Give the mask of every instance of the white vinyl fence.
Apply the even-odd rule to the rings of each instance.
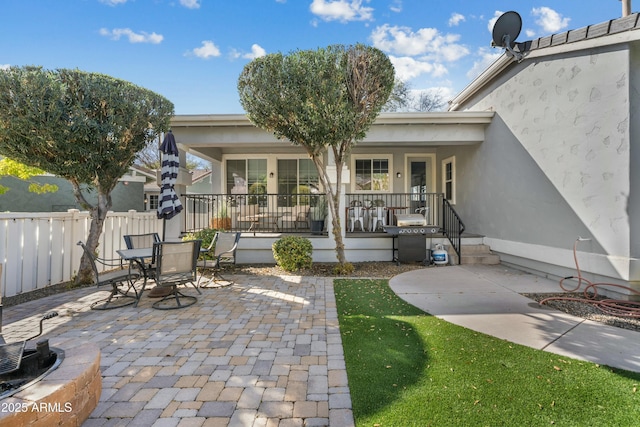
[[[78,241],[86,241],[89,231],[91,220],[87,211],[70,210],[62,213],[0,213],[0,261],[3,265],[1,272],[2,297],[9,297],[71,280],[76,276],[82,254],[82,248],[77,245]],[[158,232],[162,231],[162,220],[157,219],[155,212],[110,212],[105,221],[98,249],[99,257],[118,258],[116,250],[125,248],[123,235]]]

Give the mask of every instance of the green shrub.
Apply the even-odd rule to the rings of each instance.
[[[210,228],[206,228],[195,232],[189,233],[183,236],[183,240],[198,240],[198,239],[202,241],[201,246],[203,248],[207,248],[211,243],[215,235],[218,230]],[[213,250],[209,253],[201,255],[201,258],[206,259],[213,259]]]
[[[279,266],[286,271],[296,271],[305,268],[310,268],[312,265],[312,256],[313,248],[310,240],[306,238],[294,236],[285,236],[273,243],[272,247],[274,258]]]

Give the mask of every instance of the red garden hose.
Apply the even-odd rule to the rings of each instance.
[[[569,301],[589,304],[597,308],[605,314],[622,317],[640,318],[640,302],[614,299],[598,299],[598,287],[601,286],[609,288],[613,287],[623,289],[628,291],[633,295],[640,296],[640,292],[629,287],[617,284],[600,282],[594,283],[583,277],[579,265],[577,254],[577,246],[579,242],[589,240],[579,237],[574,244],[573,251],[577,274],[576,276],[569,276],[560,280],[559,284],[562,290],[566,292],[573,292],[579,289],[583,284],[587,284],[583,292],[584,298],[572,297],[550,297],[542,300],[539,304],[544,304],[548,301]],[[564,285],[564,281],[570,279],[577,279],[577,285],[571,289]]]

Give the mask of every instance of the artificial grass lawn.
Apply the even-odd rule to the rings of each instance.
[[[580,361],[515,344],[454,325],[427,314],[401,300],[389,289],[387,280],[336,279],[334,286],[354,415],[357,426],[403,427],[414,426],[640,426],[640,374]]]

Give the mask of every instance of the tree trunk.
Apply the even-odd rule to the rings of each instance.
[[[325,190],[328,204],[332,219],[332,231],[334,238],[336,255],[338,263],[343,264],[347,263],[345,253],[344,244],[341,233],[342,229],[339,213],[339,205],[341,190],[341,184],[342,164],[336,163],[336,171],[337,175],[336,184],[336,188],[334,189],[328,176],[324,165],[321,161],[320,156],[311,156],[314,162],[318,171],[320,180]]]
[[[97,189],[98,200],[97,205],[89,208],[91,220],[90,229],[85,244],[89,251],[96,253],[106,217],[108,212],[111,207],[111,198],[109,194],[105,194]],[[93,283],[93,272],[90,260],[84,252],[81,259],[79,270],[75,282],[77,284]],[[87,202],[81,194],[79,188],[76,189],[74,183],[74,192],[79,203],[84,206],[87,206]],[[80,193],[80,199],[77,198]]]
[[[338,262],[341,264],[347,263],[346,262],[345,250],[341,232],[342,228],[340,219],[339,214],[339,206],[340,190],[337,190],[335,194],[330,197],[334,201],[329,203],[331,211],[332,219],[332,225],[333,227],[332,232],[334,236],[335,245],[336,245],[335,249]]]

